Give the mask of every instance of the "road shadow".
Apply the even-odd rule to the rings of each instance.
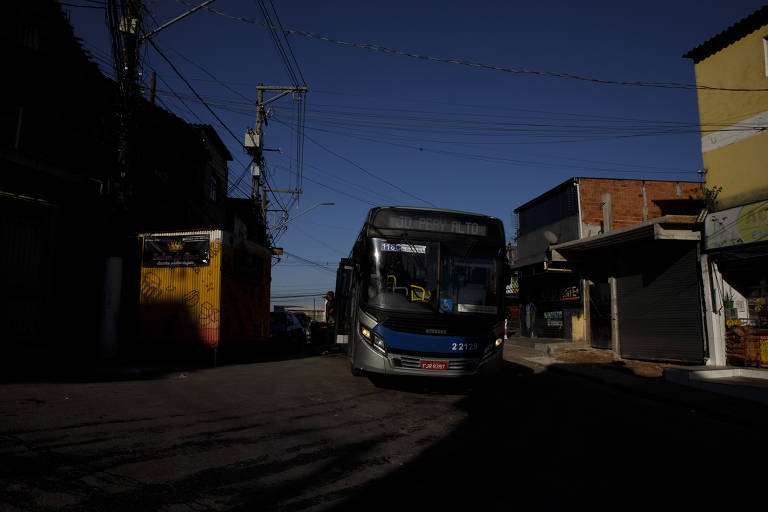
[[[1,475],[24,483],[14,488],[13,503],[24,503],[23,487],[41,482],[57,490],[71,486],[85,493],[77,505],[59,510],[156,510],[184,504],[202,509],[233,510],[484,510],[659,509],[686,510],[697,507],[761,505],[763,475],[750,465],[761,458],[764,434],[768,429],[767,408],[672,385],[640,392],[573,374],[560,367],[537,371],[506,360],[497,379],[460,383],[433,379],[408,381],[400,379],[378,386],[350,376],[333,381],[355,390],[317,408],[302,402],[293,405],[289,414],[279,402],[261,420],[284,414],[287,422],[279,431],[264,431],[249,422],[226,424],[232,419],[212,411],[202,418],[211,430],[150,451],[110,452],[90,461],[88,453],[47,451],[29,455],[26,447],[14,456],[28,462],[21,473],[10,464]],[[118,490],[118,470],[113,477],[115,487],[82,488],[81,480],[93,472],[155,458],[182,464],[187,460],[196,461],[209,452],[213,458],[203,467],[182,477],[131,482]],[[426,413],[420,423],[401,419],[401,408],[442,399],[449,396],[436,411],[458,413],[459,420],[438,437],[421,436],[427,422],[441,422],[443,417]],[[273,455],[259,455],[223,465],[214,461],[224,447],[244,452],[271,442],[284,447]],[[343,413],[356,407],[355,402],[389,401],[396,404],[385,418]],[[414,452],[401,464],[391,461],[401,456],[396,444],[413,439]],[[300,423],[309,414],[321,415],[315,424]],[[83,474],[65,483],[73,467]],[[339,372],[346,368],[343,360],[334,365]],[[336,414],[345,419],[328,422]]]
[[[342,353],[338,345],[308,344],[296,347],[278,343],[265,342],[232,344],[224,343],[216,350],[190,342],[186,343],[167,344],[159,348],[148,345],[132,347],[111,358],[102,358],[72,354],[60,353],[33,358],[17,359],[9,358],[0,362],[0,384],[31,382],[71,382],[75,383],[124,381],[160,379],[184,373],[190,373],[228,366],[286,361]]]
[[[411,510],[542,510],[663,508],[670,509],[731,504],[762,503],[760,495],[744,490],[760,488],[760,475],[747,469],[768,428],[768,410],[755,404],[732,400],[659,382],[667,391],[652,390],[630,396],[603,383],[561,372],[562,367],[533,374],[507,361],[502,376],[492,385],[472,386],[458,405],[468,413],[466,420],[446,437],[401,468],[354,491],[331,510],[391,510],[405,503]]]

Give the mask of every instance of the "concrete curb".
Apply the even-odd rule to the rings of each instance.
[[[510,347],[532,350],[542,355],[526,355],[518,354],[517,358],[545,367],[550,370],[577,375],[592,380],[628,388],[633,388],[645,393],[659,394],[659,384],[667,383],[680,385],[760,403],[768,406],[768,370],[752,368],[718,368],[694,366],[663,365],[661,377],[651,378],[623,371],[637,362],[615,358],[612,362],[626,362],[626,366],[613,367],[610,362],[605,362],[605,350],[593,349],[589,345],[560,340],[550,343],[524,338],[514,338],[506,341]],[[567,355],[578,351],[581,355],[579,363],[569,361]],[[589,361],[591,353],[595,355],[595,362]],[[650,386],[657,387],[651,391]]]

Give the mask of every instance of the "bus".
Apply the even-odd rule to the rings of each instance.
[[[370,210],[348,259],[343,260],[341,266],[349,268],[349,279],[336,281],[344,284],[336,290],[337,301],[349,303],[349,307],[338,311],[338,324],[349,325],[347,351],[352,375],[372,374],[459,377],[490,373],[501,367],[504,332],[504,309],[505,287],[508,275],[503,224],[499,219],[479,214],[441,209],[416,207],[377,207]]]

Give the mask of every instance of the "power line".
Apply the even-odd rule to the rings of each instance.
[[[286,33],[280,20],[279,15],[276,9],[272,0],[269,0],[271,6],[278,24],[280,28],[280,30],[289,52],[290,53],[297,71],[302,80],[302,84],[306,84],[304,77],[289,41],[285,35]]]
[[[176,67],[165,55],[158,47],[153,40],[150,38],[145,40],[147,40],[161,57],[187,86],[198,99],[220,124],[232,137],[236,141],[239,146],[243,145],[239,138],[235,135],[223,121],[203,99],[192,86],[183,76]]]
[[[315,128],[310,128],[311,130],[345,136],[355,139],[414,150],[421,152],[426,152],[449,155],[465,159],[475,160],[493,163],[501,163],[509,165],[523,166],[564,167],[575,167],[597,172],[608,172],[639,173],[644,171],[639,171],[615,169],[602,169],[582,166],[578,167],[572,165],[556,164],[546,164],[541,162],[518,160],[496,156],[492,156],[463,152],[458,152],[411,145],[403,143],[389,142],[385,141],[380,138],[367,137],[354,134],[330,130],[326,130]],[[649,169],[648,174],[674,174],[697,173],[693,170],[669,171],[650,171]],[[570,142],[586,142],[586,140],[575,140]],[[314,140],[308,136],[307,137],[310,141]],[[507,144],[520,144],[511,142]],[[534,144],[530,142],[527,144]]]
[[[305,135],[306,138],[325,151],[350,164],[372,177],[384,183],[417,200],[437,208],[435,204],[430,201],[426,200],[414,195],[395,184],[386,180],[366,169],[349,159],[333,151],[311,137]],[[279,123],[289,127],[290,125],[278,119],[274,119]]]
[[[336,270],[331,269],[319,263],[291,253],[284,250],[283,253],[288,256],[292,257],[304,262],[321,269],[335,274]]]
[[[358,183],[352,182],[347,178],[342,178],[333,174],[330,172],[313,165],[307,164],[308,167],[322,173],[323,178],[330,178],[342,185],[355,187],[365,194],[380,198],[386,197],[391,201],[393,197],[384,195],[381,191],[374,190]],[[372,204],[372,203],[349,193],[344,193],[350,197]],[[290,172],[290,170],[280,165],[275,165],[275,168]],[[316,181],[306,178],[310,182],[316,183]],[[343,192],[335,189],[333,191]]]
[[[97,2],[101,4],[102,5],[87,5],[77,4],[65,2],[58,2],[63,6],[79,8],[102,9],[106,10],[107,6],[104,2]],[[86,1],[88,0],[84,0],[82,1]]]
[[[182,105],[195,119],[202,124],[204,124],[203,120],[195,113],[179,95],[164,79],[157,71],[156,69],[149,65],[145,64],[152,70],[163,84],[170,90],[173,97],[177,99]]]
[[[347,252],[340,250],[336,247],[334,247],[298,227],[295,225],[292,227],[301,233],[306,237],[318,243],[328,249],[342,256],[346,256]]]
[[[533,122],[499,122],[491,123],[462,119],[440,118],[422,118],[364,115],[372,119],[361,119],[357,117],[316,115],[312,113],[313,125],[319,124],[354,129],[357,136],[367,130],[374,130],[377,137],[400,140],[429,142],[442,144],[489,145],[556,143],[568,143],[638,136],[671,135],[693,133],[707,133],[715,131],[764,131],[767,127],[762,125],[731,127],[726,123],[710,123],[701,125],[676,121],[655,120],[638,120],[568,113],[561,115],[582,116],[587,124],[576,124],[570,123],[560,124]],[[452,134],[463,137],[461,141],[398,135],[404,132],[439,134]],[[514,135],[527,138],[550,138],[554,140],[536,141],[525,140],[515,141],[507,141],[471,140],[472,137],[491,137],[495,138],[508,137]],[[615,119],[622,124],[595,124],[602,119]],[[625,125],[626,123],[658,123],[662,126]],[[221,108],[234,112],[239,111],[220,103]],[[230,101],[227,105],[240,105]],[[331,130],[320,130],[332,133],[338,133]],[[410,121],[427,121],[418,123]]]
[[[226,89],[232,92],[240,97],[246,101],[248,105],[252,105],[255,110],[256,106],[256,102],[234,89],[224,82],[219,79],[205,68],[189,59],[178,51],[174,49],[170,49],[170,51],[176,54],[183,59],[189,63],[202,71],[210,77],[214,81]]]
[[[289,77],[289,79],[294,86],[299,86],[298,78],[287,55],[280,38],[278,37],[277,32],[280,28],[275,26],[272,21],[268,9],[262,0],[256,0],[258,6],[266,22],[261,25],[270,27],[270,34],[278,54]],[[281,32],[284,38],[284,32]]]
[[[427,56],[374,44],[349,42],[335,39],[322,35],[300,30],[284,29],[252,19],[230,15],[212,8],[206,7],[212,13],[231,19],[249,23],[273,30],[281,30],[285,34],[291,34],[313,39],[320,40],[347,47],[352,47],[427,61],[458,65],[514,74],[539,76],[568,79],[594,83],[602,85],[612,85],[669,89],[700,90],[736,92],[768,92],[766,88],[753,89],[747,88],[727,88],[675,82],[635,81],[610,80],[583,76],[570,73],[509,68],[456,58],[444,58]],[[177,0],[177,2],[190,5],[186,0]]]

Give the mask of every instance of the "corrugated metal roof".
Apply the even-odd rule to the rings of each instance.
[[[697,63],[760,28],[768,23],[768,5],[766,5],[716,35],[683,55],[684,58],[691,58]]]

